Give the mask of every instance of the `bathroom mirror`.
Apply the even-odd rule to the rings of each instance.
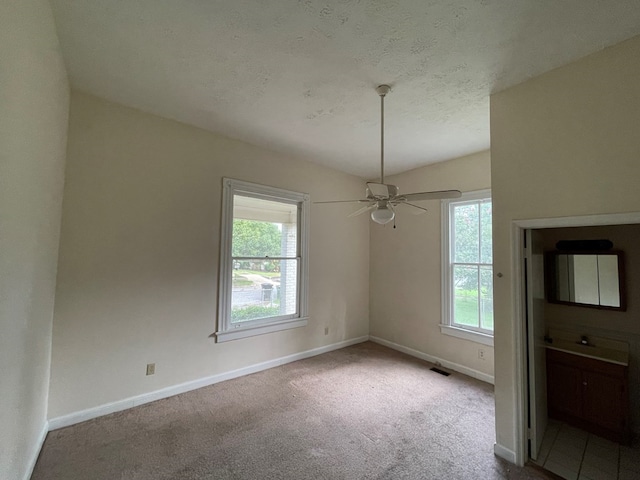
[[[623,279],[623,252],[606,251],[608,252],[549,252],[546,256],[545,269],[546,273],[548,301],[554,303],[624,311],[626,309]]]

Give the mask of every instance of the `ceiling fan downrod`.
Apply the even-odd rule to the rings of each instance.
[[[381,178],[380,183],[384,185],[384,99],[385,95],[389,93],[391,89],[390,85],[382,84],[377,87],[376,90],[380,97],[381,101]]]

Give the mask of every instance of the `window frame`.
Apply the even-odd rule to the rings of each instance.
[[[451,233],[453,225],[451,214],[453,206],[466,203],[473,203],[487,199],[492,200],[491,189],[486,189],[464,193],[460,198],[441,200],[441,221],[442,243],[441,253],[442,285],[442,317],[440,327],[441,333],[490,346],[494,345],[494,333],[474,327],[467,327],[454,323],[453,314],[453,287],[452,283],[453,269],[451,258],[452,247],[451,243],[453,239]]]
[[[308,246],[309,232],[309,214],[310,208],[309,195],[274,187],[224,177],[223,182],[219,275],[218,318],[216,336],[217,343],[305,326],[308,322],[308,286],[309,250]],[[297,234],[298,249],[296,258],[298,262],[296,313],[277,317],[265,317],[234,325],[231,320],[233,280],[232,240],[234,213],[234,195],[239,195],[283,203],[298,205]]]

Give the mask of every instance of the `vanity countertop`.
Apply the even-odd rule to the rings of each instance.
[[[574,333],[551,329],[549,331],[550,343],[546,343],[546,348],[585,357],[625,366],[629,366],[629,347],[628,343],[601,337],[593,336],[588,336],[589,344],[585,345],[580,342],[581,336]]]
[[[621,365],[628,366],[629,362],[629,353],[626,351],[617,350],[613,349],[581,344],[573,342],[558,340],[554,340],[552,344],[547,344],[545,348],[560,351],[585,357]]]

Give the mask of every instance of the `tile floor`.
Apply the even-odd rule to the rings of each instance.
[[[539,457],[535,463],[567,480],[640,480],[640,446],[622,446],[610,441],[557,421],[549,419],[548,426],[543,440]]]

